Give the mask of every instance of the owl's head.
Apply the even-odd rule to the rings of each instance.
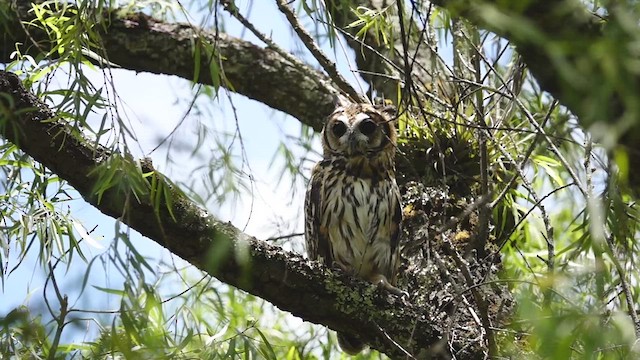
[[[326,157],[338,155],[348,157],[373,156],[389,150],[395,149],[397,135],[394,127],[395,111],[394,106],[382,106],[360,103],[351,103],[339,98],[336,102],[336,108],[326,121],[322,132],[324,155]]]

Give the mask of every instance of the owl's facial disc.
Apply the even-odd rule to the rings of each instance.
[[[388,112],[366,104],[352,104],[344,106],[339,106],[329,117],[323,132],[323,145],[326,155],[334,156],[339,155],[349,157],[358,157],[363,156],[370,157],[376,154],[380,154],[393,140],[393,126],[390,121]]]

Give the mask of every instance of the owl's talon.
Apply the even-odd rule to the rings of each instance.
[[[409,295],[410,296],[408,292],[400,289],[398,288],[394,288],[394,292],[393,290],[392,293],[401,298],[408,299],[409,299]]]
[[[409,297],[409,293],[394,286],[388,283],[381,282],[379,283],[379,287],[399,297],[408,299]]]
[[[379,274],[374,276],[370,279],[378,288],[386,291],[399,297],[408,299],[409,296],[408,292],[402,290],[396,287],[389,282],[385,276]]]
[[[331,266],[331,268],[336,269],[337,269],[346,273],[352,275],[352,271],[351,271],[346,267],[335,261],[333,261]]]

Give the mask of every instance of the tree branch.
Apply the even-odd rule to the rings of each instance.
[[[431,319],[428,309],[401,302],[387,294],[378,292],[370,285],[339,272],[332,272],[317,263],[308,261],[302,257],[244,234],[230,224],[218,221],[177,191],[173,191],[171,204],[154,205],[148,196],[138,196],[141,202],[116,187],[107,190],[99,202],[94,192],[99,166],[119,155],[109,153],[108,149],[92,146],[61,122],[52,121],[56,114],[25,89],[16,75],[0,71],[0,118],[2,136],[16,144],[25,152],[63,178],[89,202],[102,212],[125,223],[145,236],[202,270],[224,282],[267,300],[282,309],[311,322],[318,323],[343,332],[355,333],[373,347],[393,357],[405,356],[394,343],[398,343],[413,354],[429,353],[431,347],[443,336]],[[155,171],[149,161],[141,161],[142,173],[146,174]]]
[[[233,91],[291,115],[318,131],[322,128],[323,118],[333,110],[333,96],[338,93],[327,76],[311,67],[292,63],[272,49],[260,47],[247,41],[235,38],[219,32],[208,31],[186,24],[164,22],[142,13],[135,13],[122,15],[116,11],[108,12],[109,21],[94,28],[99,29],[101,44],[91,50],[122,68],[135,71],[178,76],[192,81],[196,72],[194,52],[196,46],[200,46],[201,54],[199,68],[202,69],[196,82],[207,85],[215,85],[208,68],[210,61],[219,61],[226,81],[216,81]],[[0,62],[11,62],[10,55],[16,48],[17,43],[22,53],[34,55],[50,52],[54,44],[47,33],[37,26],[30,1],[16,0],[13,17],[4,20],[3,28],[4,32],[0,37]],[[206,56],[205,43],[213,46],[217,56]],[[109,65],[95,61],[98,65],[104,67]]]

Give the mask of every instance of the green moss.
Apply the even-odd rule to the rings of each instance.
[[[353,287],[349,287],[341,280],[342,276],[333,272],[329,271],[324,283],[327,290],[336,295],[336,302],[335,307],[339,310],[347,314],[359,313],[364,321],[374,319],[378,321],[382,319],[391,320],[395,318],[393,313],[388,311],[388,306],[381,307],[373,303],[379,295],[380,290],[373,284],[364,287],[360,286]]]

